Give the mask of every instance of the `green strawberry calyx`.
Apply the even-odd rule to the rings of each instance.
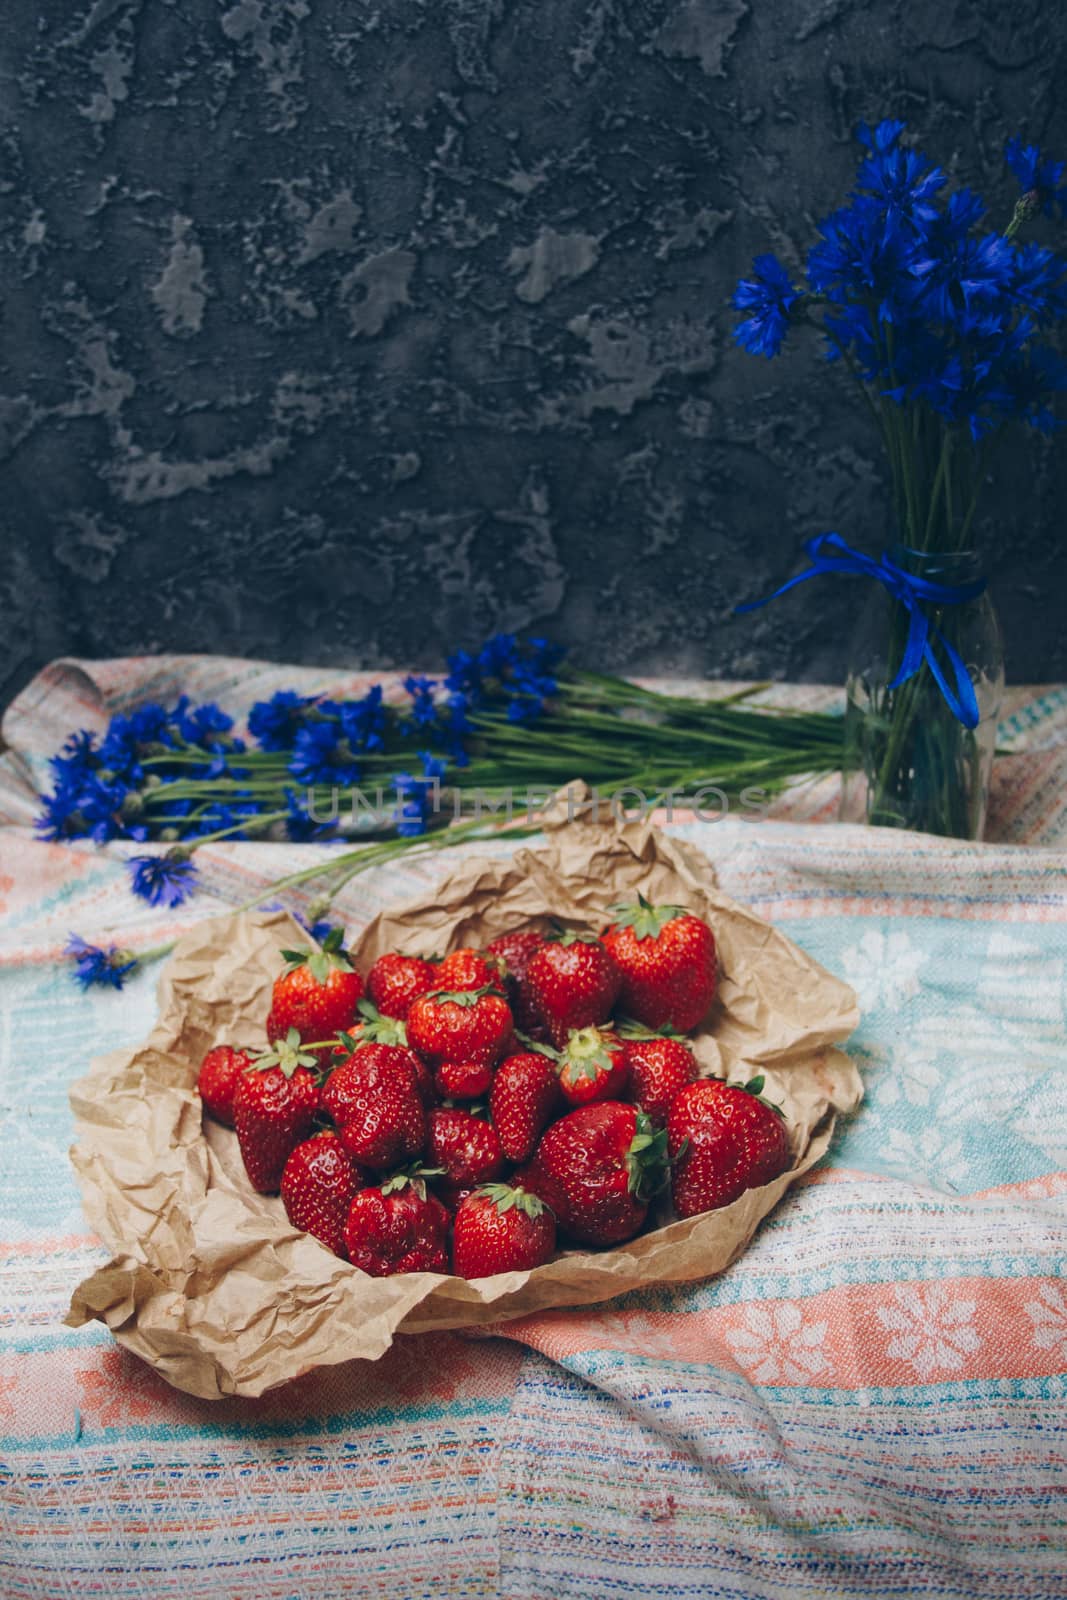
[[[448,1003],[454,1004],[464,1008],[472,1007],[485,996],[490,995],[500,996],[500,991],[490,984],[477,989],[469,991],[459,991],[439,990],[431,991],[423,998],[432,1000],[436,1003],[442,1005]]]
[[[639,1200],[650,1198],[666,1183],[669,1170],[667,1154],[667,1129],[657,1130],[644,1112],[638,1111],[636,1115],[636,1130],[625,1158],[630,1192]]]
[[[568,928],[557,921],[553,921],[551,929],[545,936],[545,942],[549,944],[557,944],[567,949],[574,944],[596,944],[600,942],[597,934],[589,931],[584,931]]]
[[[668,923],[691,914],[684,908],[672,905],[654,906],[639,892],[636,903],[622,902],[611,906],[609,910],[614,919],[614,928],[631,928],[636,939],[640,941],[651,938],[656,938]]]
[[[303,1044],[298,1030],[291,1026],[284,1039],[275,1042],[273,1046],[253,1059],[245,1071],[267,1071],[277,1067],[290,1079],[299,1067],[310,1068],[318,1067],[318,1059]]]
[[[543,1055],[557,1063],[561,1058],[560,1053],[552,1045],[535,1040],[520,1030],[515,1028],[514,1033],[516,1039],[521,1045],[524,1052]]]
[[[411,1166],[397,1170],[381,1183],[380,1190],[383,1196],[399,1192],[408,1186],[422,1199],[426,1198],[426,1178],[444,1175],[446,1169],[426,1167],[416,1163]]]
[[[287,971],[292,971],[303,965],[307,966],[320,985],[326,984],[332,971],[352,972],[354,968],[343,946],[343,929],[334,927],[326,936],[320,948],[312,950],[308,948],[284,949],[279,951],[286,964]]]
[[[518,1210],[530,1218],[535,1220],[545,1212],[552,1210],[540,1197],[520,1186],[503,1183],[490,1183],[479,1187],[476,1193],[490,1201],[501,1216],[513,1209]]]
[[[646,1041],[662,1039],[684,1039],[682,1032],[668,1023],[654,1029],[631,1018],[623,1017],[615,1025],[615,1031],[624,1039],[630,1041]]]
[[[572,1030],[562,1051],[557,1054],[558,1072],[572,1082],[583,1078],[594,1079],[602,1073],[610,1074],[614,1066],[610,1044],[610,1035],[594,1025],[579,1029]]]
[[[407,1046],[408,1042],[406,1026],[403,1020],[382,1015],[370,1000],[360,999],[357,1008],[362,1019],[361,1029],[357,1043],[376,1043]],[[342,1036],[347,1044],[349,1036]]]
[[[742,1085],[738,1084],[731,1085],[731,1087],[739,1088],[757,1100],[784,1120],[785,1112],[782,1106],[767,1099],[763,1094],[765,1083],[765,1078],[764,1074],[758,1074]]]

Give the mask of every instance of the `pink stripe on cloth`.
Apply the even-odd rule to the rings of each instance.
[[[606,1311],[595,1314],[548,1313],[502,1326],[499,1331],[558,1361],[597,1349],[680,1362],[696,1362],[739,1372],[755,1384],[816,1387],[841,1390],[909,1386],[933,1382],[1042,1377],[1062,1374],[1067,1356],[1067,1294],[1064,1283],[1052,1277],[1011,1279],[971,1278],[851,1285],[802,1298],[750,1300],[741,1304],[690,1312]]]

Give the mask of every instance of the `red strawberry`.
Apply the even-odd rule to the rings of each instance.
[[[405,1018],[410,1005],[415,998],[439,986],[437,966],[433,963],[416,957],[389,952],[379,957],[372,967],[367,979],[367,994],[381,1015],[399,1019]]]
[[[487,953],[503,961],[508,975],[518,980],[524,977],[530,961],[546,941],[545,936],[537,931],[514,931],[500,936],[486,946]]]
[[[352,1198],[367,1183],[367,1177],[354,1163],[336,1134],[331,1132],[321,1132],[297,1146],[288,1158],[281,1179],[281,1195],[288,1218],[292,1225],[311,1234],[337,1255],[344,1256],[344,1230]]]
[[[412,1160],[421,1153],[426,1137],[426,1119],[410,1051],[403,1047],[373,1044],[360,1045],[347,1060],[331,1073],[323,1093],[323,1107],[336,1122],[344,1148],[358,1162],[376,1169],[388,1168],[400,1162]]]
[[[526,979],[526,972],[530,961],[546,942],[543,934],[531,931],[506,933],[486,946],[488,952],[505,962],[505,993],[513,1012],[517,1029],[535,1038],[547,1037],[547,1032],[531,996]]]
[[[479,1099],[488,1093],[494,1077],[493,1069],[488,1063],[476,1062],[443,1062],[437,1068],[434,1075],[435,1088],[442,1098],[471,1101]]]
[[[498,1136],[490,1123],[461,1108],[440,1108],[430,1114],[427,1147],[427,1161],[430,1168],[441,1169],[434,1186],[447,1203],[456,1203],[462,1191],[474,1188],[497,1177],[503,1170],[504,1160]]]
[[[267,1034],[271,1044],[282,1038],[295,1027],[304,1042],[323,1041],[352,1025],[357,1019],[359,1002],[363,995],[363,982],[341,947],[342,931],[334,928],[326,938],[321,950],[283,950],[281,954],[287,962],[287,970],[274,982],[271,1008],[267,1023]],[[319,1055],[324,1064],[328,1051]]]
[[[515,1178],[546,1201],[555,1211],[558,1223],[574,1240],[599,1245],[618,1243],[636,1234],[646,1219],[649,1199],[662,1179],[666,1133],[655,1133],[648,1118],[634,1106],[614,1101],[604,1101],[578,1108],[552,1125],[542,1137],[533,1163]]]
[[[227,1045],[219,1045],[210,1050],[204,1057],[199,1071],[197,1088],[205,1108],[217,1121],[233,1128],[233,1099],[239,1077],[251,1064],[252,1057]]]
[[[345,1244],[351,1264],[376,1277],[406,1272],[427,1271],[447,1273],[449,1269],[447,1241],[451,1215],[437,1197],[427,1194],[423,1178],[401,1172],[380,1186],[362,1189],[352,1200],[344,1232]]]
[[[403,1058],[414,1074],[419,1094],[426,1109],[431,1108],[437,1101],[432,1075],[420,1056],[408,1046],[406,1027],[402,1020],[381,1015],[373,1004],[366,1000],[361,1000],[358,1007],[360,1019],[352,1028],[341,1032],[338,1045],[331,1051],[329,1065],[334,1066],[347,1060],[355,1050],[366,1044],[375,1044],[397,1048],[398,1053],[388,1058],[396,1062]]]
[[[473,949],[463,948],[445,956],[437,969],[437,981],[432,987],[451,992],[472,991],[488,987],[503,992],[504,982],[504,963],[498,959]]]
[[[792,1156],[787,1130],[778,1111],[758,1096],[764,1081],[758,1076],[743,1088],[712,1079],[702,1079],[681,1090],[671,1104],[667,1124],[668,1146],[672,1161],[672,1189],[676,1213],[683,1218],[730,1204],[748,1189],[767,1184],[789,1167]]]
[[[474,1192],[461,1203],[455,1215],[453,1242],[454,1272],[469,1279],[491,1276],[498,1273],[530,1270],[550,1260],[554,1252],[556,1230],[554,1216],[539,1197],[522,1189],[502,1184],[491,1184]]]
[[[525,979],[531,1000],[542,1017],[554,1045],[563,1046],[570,1030],[597,1024],[609,1018],[618,995],[621,977],[603,944],[591,934],[568,932],[547,943],[531,957]]]
[[[622,1024],[619,1031],[626,1043],[626,1055],[630,1070],[629,1098],[645,1112],[657,1127],[665,1126],[670,1104],[680,1090],[696,1080],[699,1074],[698,1064],[691,1050],[682,1039],[669,1032],[658,1034],[637,1024]]]
[[[641,895],[636,905],[613,906],[614,923],[603,933],[603,940],[623,978],[618,1009],[652,1029],[668,1024],[682,1033],[696,1027],[706,1016],[715,997],[717,982],[716,942],[707,923],[676,906],[652,906]]]
[[[500,1058],[513,1030],[512,1014],[505,1000],[496,990],[484,989],[459,992],[435,992],[418,998],[411,1006],[406,1023],[409,1042],[414,1049],[435,1063],[443,1061],[476,1061],[492,1065]]]
[[[286,1162],[293,1149],[310,1135],[321,1097],[316,1075],[308,1068],[315,1064],[309,1055],[300,1053],[294,1029],[285,1043],[255,1061],[250,1070],[242,1073],[234,1094],[234,1124],[246,1170],[253,1187],[261,1193],[277,1192]]]
[[[490,1093],[490,1114],[505,1156],[511,1161],[526,1161],[532,1155],[539,1137],[563,1102],[555,1064],[547,1055],[537,1052],[525,1052],[510,1056],[501,1063],[494,1076]]]
[[[583,1105],[599,1100],[619,1099],[626,1089],[629,1078],[629,1068],[625,1044],[619,1036],[608,1028],[588,1026],[572,1031],[559,1055],[559,1086],[564,1097],[571,1105]]]

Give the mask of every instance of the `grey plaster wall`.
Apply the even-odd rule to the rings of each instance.
[[[593,665],[837,678],[856,594],[843,584],[734,622],[729,609],[794,569],[803,537],[830,526],[873,546],[883,527],[883,464],[857,403],[805,348],[770,366],[732,348],[727,300],[738,273],[764,247],[798,260],[820,215],[848,187],[856,120],[903,114],[947,165],[1011,206],[999,152],[1018,128],[1067,154],[1067,8],[1052,0],[161,0],[4,0],[0,161],[0,528],[0,684],[8,694],[50,656],[183,649],[374,665],[434,661],[496,628],[548,630]],[[1004,455],[983,526],[1015,679],[1067,677],[1064,452],[1030,445]]]

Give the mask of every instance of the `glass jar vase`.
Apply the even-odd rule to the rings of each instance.
[[[987,592],[955,604],[921,601],[931,627],[931,647],[951,686],[956,676],[943,644],[957,651],[973,687],[979,714],[978,726],[969,729],[950,706],[927,661],[897,689],[888,687],[900,668],[908,637],[909,613],[903,602],[878,586],[861,616],[852,647],[845,713],[841,820],[916,830],[959,838],[980,839],[985,825],[991,772],[1004,686],[1003,646],[997,616]],[[894,544],[888,555],[893,564],[911,577],[954,589],[975,585],[981,576],[977,553],[925,553]]]

